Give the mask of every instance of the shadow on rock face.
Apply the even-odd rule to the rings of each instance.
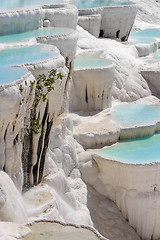
[[[99,194],[94,188],[88,185],[88,196],[87,203],[94,226],[102,235],[110,239],[111,240],[140,240],[139,236],[136,233],[133,228],[129,225],[120,212],[114,202],[110,201],[109,199],[104,196]]]

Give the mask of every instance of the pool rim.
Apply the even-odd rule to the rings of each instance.
[[[79,224],[67,223],[64,222],[59,220],[54,220],[43,219],[39,220],[35,220],[34,222],[29,223],[24,226],[28,227],[34,225],[32,224],[41,223],[51,223],[60,224],[62,226],[67,227],[67,226],[76,228],[80,229],[80,228],[88,230],[94,233],[98,239],[99,238],[101,240],[108,240],[108,239],[104,237],[104,236],[100,234],[96,228],[89,226]]]
[[[129,162],[131,163],[125,162],[123,162],[117,159],[118,160],[111,158],[105,157],[99,154],[98,155],[98,151],[107,149],[115,146],[118,145],[119,142],[116,142],[108,146],[104,146],[103,148],[97,149],[87,149],[87,151],[91,153],[92,158],[96,161],[95,159],[97,156],[102,160],[104,160],[114,164],[118,163],[118,164],[130,166],[132,167],[133,166],[141,166],[141,167],[145,166],[158,165],[156,164],[160,165],[160,159],[158,163],[158,161],[154,161],[141,163],[137,163]],[[155,133],[150,136],[146,136],[144,137],[149,137],[149,138],[157,134],[159,134],[160,136],[160,131],[159,133]],[[135,140],[133,139],[137,139],[139,140],[142,138],[136,138],[132,139],[127,139],[133,141]],[[127,142],[126,140],[122,141],[123,142]]]
[[[76,67],[75,69],[75,64],[74,62],[73,72],[82,71],[88,70],[92,70],[95,71],[93,70],[109,69],[114,68],[115,65],[113,61],[107,58],[100,57],[99,55],[103,53],[103,50],[96,50],[98,51],[91,50],[87,50],[87,51],[80,53],[79,53],[75,56],[75,60],[77,56],[84,56],[82,55],[92,56],[98,59],[101,59],[107,62],[108,60],[109,64],[110,65],[103,66],[97,67],[99,66],[91,67],[93,66],[89,67]]]
[[[37,10],[41,11],[49,9],[64,9],[67,7],[71,8],[71,6],[73,7],[74,6],[75,8],[75,5],[71,5],[72,4],[66,3],[61,3],[61,4],[56,3],[54,4],[45,4],[35,5],[25,6],[17,8],[11,9],[5,9],[1,10],[0,8],[0,15],[3,14],[11,13],[16,12],[23,12],[28,11]],[[50,7],[48,6],[52,6],[51,8],[47,8],[47,6]],[[55,8],[54,7],[55,4]]]
[[[20,77],[20,78],[13,81],[9,83],[0,84],[0,95],[1,93],[1,92],[8,88],[13,87],[16,85],[20,85],[18,84],[23,83],[23,81],[27,79],[28,77],[32,76],[34,77],[32,73],[24,66],[6,66],[9,67],[14,67],[12,68],[17,67],[22,68],[20,67],[25,68],[26,68],[28,72]]]
[[[53,38],[57,39],[56,38],[68,37],[73,34],[76,34],[76,30],[71,28],[63,27],[41,27],[43,28],[39,28],[32,30],[23,32],[19,32],[11,34],[0,35],[0,39],[1,37],[5,37],[9,36],[7,37],[14,35],[24,34],[28,32],[36,31],[45,29],[45,28],[56,29],[65,29],[69,31],[66,33],[62,33],[54,35],[49,34],[51,35],[34,36],[25,38],[17,41],[9,42],[1,42],[0,40],[0,44],[2,45],[13,44],[18,44],[23,43],[23,44],[29,41],[31,41],[35,39],[36,39],[36,43],[35,43],[31,45],[41,44],[38,41],[38,39],[46,38],[46,39],[50,38],[55,39]],[[50,45],[54,46],[56,45],[48,44],[42,44],[45,45]],[[23,45],[22,47],[24,47]]]
[[[119,5],[110,5],[106,6],[108,5],[94,7],[88,8],[79,8],[77,7],[79,13],[81,16],[81,11],[82,11],[84,15],[85,13],[85,11],[90,11],[88,10],[95,11],[100,11],[104,9],[105,7],[105,9],[112,8],[121,8],[135,6],[137,7],[137,3],[133,1],[129,1],[132,3],[130,4],[123,5],[125,4]]]

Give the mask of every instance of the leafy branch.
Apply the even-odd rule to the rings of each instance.
[[[54,86],[53,85],[57,79],[61,80],[63,79],[63,75],[60,73],[56,73],[58,72],[54,69],[51,70],[47,72],[49,73],[47,75],[43,74],[40,74],[34,81],[30,81],[30,85],[29,86],[30,90],[30,94],[31,96],[34,88],[35,83],[36,84],[35,89],[35,97],[32,106],[31,113],[32,111],[31,124],[31,130],[36,134],[42,132],[42,127],[40,121],[40,117],[36,118],[36,111],[38,104],[41,100],[44,102],[47,100],[47,96],[50,92],[54,90]],[[18,90],[22,93],[24,89],[23,88],[21,84]],[[24,101],[24,98],[22,98],[20,104],[21,106]],[[27,86],[27,81],[25,81],[25,86]]]
[[[40,122],[40,118],[36,118],[36,109],[41,99],[44,103],[47,99],[47,96],[50,92],[54,90],[54,86],[53,85],[57,79],[63,80],[63,75],[60,73],[56,73],[58,72],[54,69],[53,69],[49,71],[47,75],[43,74],[41,74],[37,77],[36,81],[35,96],[34,102],[32,106],[35,111],[34,117],[32,125],[32,129],[35,134],[42,132],[42,128]],[[32,93],[34,84],[35,84],[35,81],[31,82],[30,83],[30,94]]]

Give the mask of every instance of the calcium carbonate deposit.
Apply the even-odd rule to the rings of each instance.
[[[0,4],[0,240],[14,240],[18,239],[35,240],[71,240],[88,239],[115,240],[160,240],[160,102],[160,0],[137,0],[133,1],[117,0],[59,0],[20,1],[3,0]]]

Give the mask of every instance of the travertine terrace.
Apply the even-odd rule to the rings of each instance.
[[[73,238],[76,231],[84,233],[85,240],[89,240],[87,232],[95,239],[108,240],[156,240],[160,238],[159,211],[159,156],[154,163],[151,155],[148,162],[142,163],[142,159],[138,155],[134,164],[102,156],[97,153],[102,147],[107,148],[121,144],[121,140],[126,140],[132,142],[136,137],[140,142],[142,137],[157,139],[160,128],[159,73],[159,56],[160,36],[147,36],[143,38],[129,36],[131,31],[160,28],[160,21],[159,16],[160,2],[153,0],[148,4],[147,0],[140,1],[103,1],[95,0],[86,2],[85,7],[83,1],[63,1],[59,2],[49,0],[33,2],[16,0],[14,4],[2,3],[0,7],[0,240],[13,240],[20,239],[24,236],[29,240],[34,232],[43,238],[43,234],[49,233],[53,221],[56,229],[66,229]],[[135,106],[141,108],[134,115],[128,110]],[[122,107],[120,118],[115,118],[116,110]],[[37,230],[35,222],[40,222],[47,230],[41,228]],[[127,148],[127,158],[131,154]],[[135,120],[127,126],[129,120]],[[33,223],[31,228],[28,224]],[[127,110],[123,109],[124,104]]]

